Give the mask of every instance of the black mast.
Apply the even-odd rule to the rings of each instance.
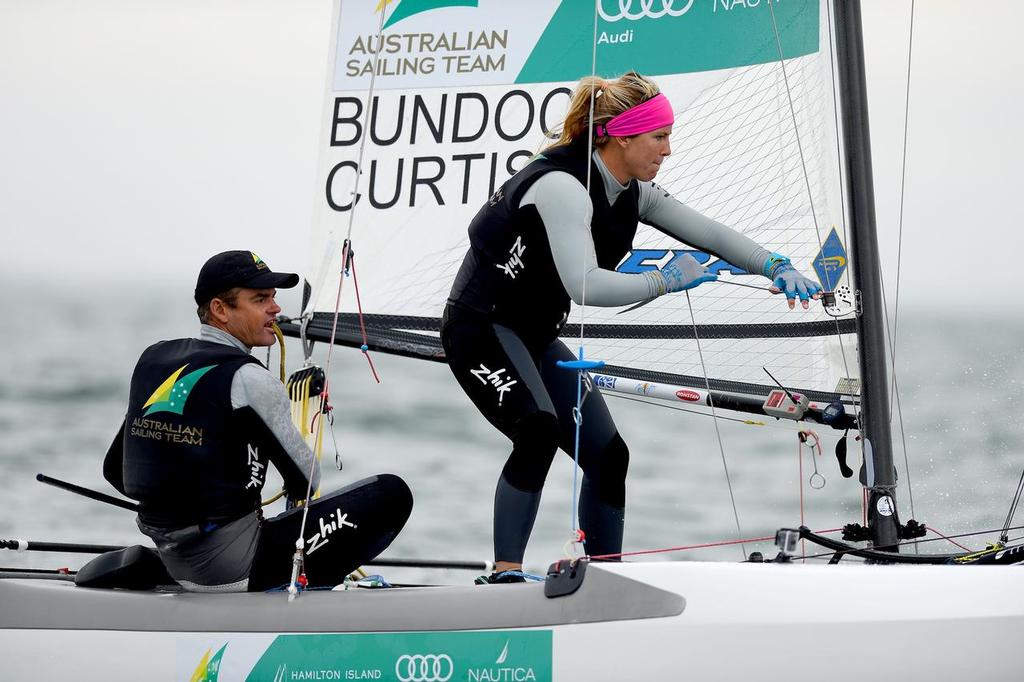
[[[897,550],[899,522],[895,502],[896,473],[893,464],[890,426],[887,411],[889,396],[884,331],[884,318],[875,215],[860,0],[833,0],[836,22],[836,47],[840,87],[845,167],[852,239],[853,281],[858,292],[861,312],[857,317],[858,353],[862,385],[861,434],[865,440],[866,470],[864,483],[868,489],[868,523],[875,546]]]

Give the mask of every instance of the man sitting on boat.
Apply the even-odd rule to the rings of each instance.
[[[275,301],[276,288],[292,288],[300,281],[296,273],[275,273],[252,251],[227,251],[211,257],[200,270],[194,296],[201,325],[199,338],[162,341],[144,350],[133,373],[126,417],[104,460],[104,477],[122,493],[140,502],[139,529],[153,540],[169,574],[188,591],[249,591],[273,588],[289,581],[297,539],[302,535],[306,577],[316,585],[339,584],[348,573],[386,548],[405,524],[412,507],[412,495],[403,480],[391,475],[374,476],[313,501],[305,516],[298,507],[265,521],[260,511],[260,496],[270,463],[280,472],[291,506],[308,501],[320,484],[319,462],[291,421],[290,404],[283,385],[250,353],[253,348],[270,346],[277,340],[272,325],[281,309]]]
[[[661,268],[637,274],[617,272],[615,267],[631,249],[639,221],[773,282],[772,291],[784,293],[792,310],[798,297],[804,309],[821,294],[819,285],[796,270],[787,257],[768,251],[745,236],[690,209],[652,181],[671,150],[670,138],[675,118],[670,103],[653,82],[632,71],[613,81],[585,77],[574,92],[559,138],[499,188],[468,225],[470,247],[455,280],[444,313],[440,336],[450,368],[478,410],[512,442],[512,450],[500,474],[494,499],[494,544],[496,572],[481,582],[518,581],[526,547],[538,510],[542,489],[556,450],[575,454],[584,473],[578,513],[589,556],[616,557],[621,551],[629,453],[597,389],[583,403],[580,431],[576,429],[577,375],[556,365],[577,358],[557,336],[567,320],[571,302],[596,306],[623,306],[695,287],[718,278],[688,253]]]

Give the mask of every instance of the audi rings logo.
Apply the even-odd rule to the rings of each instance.
[[[604,5],[607,0],[601,0],[598,4],[598,10],[602,19],[607,22],[615,22],[623,19],[634,21],[646,18],[657,19],[666,16],[678,17],[687,13],[692,7],[694,0],[687,0],[679,10],[674,8],[675,0],[640,0],[636,2],[632,0],[617,0],[618,6],[618,14],[610,14],[605,11]],[[638,5],[638,9],[634,9],[634,5]]]
[[[447,682],[453,674],[453,663],[451,658],[446,654],[437,655],[433,654],[402,655],[397,661],[395,667],[395,673],[400,682]]]

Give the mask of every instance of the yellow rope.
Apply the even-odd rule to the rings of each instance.
[[[275,321],[272,326],[273,331],[277,339],[280,352],[280,368],[279,373],[281,382],[285,383],[286,379],[285,358],[286,353],[283,333]]]
[[[278,500],[285,495],[285,491],[283,488],[271,497],[261,502],[261,506],[267,506]]]

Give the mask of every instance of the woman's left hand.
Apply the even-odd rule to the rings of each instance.
[[[773,285],[769,289],[773,294],[785,293],[790,310],[795,307],[796,298],[800,297],[803,309],[809,309],[809,300],[816,300],[820,298],[822,289],[815,281],[803,275],[788,263],[776,269]]]

